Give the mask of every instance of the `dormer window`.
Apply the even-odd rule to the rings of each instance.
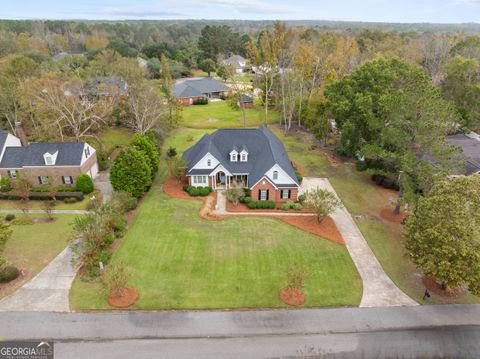
[[[278,180],[278,171],[273,171],[273,180]]]
[[[246,161],[246,154],[241,154],[241,161],[244,162]]]
[[[240,154],[240,161],[243,162],[247,162],[248,160],[248,152],[245,150],[243,150]]]
[[[238,154],[237,149],[236,151],[235,149],[230,152],[230,161],[233,162],[237,162],[238,160]]]
[[[58,153],[58,151],[52,154],[47,152],[42,156],[44,157],[45,165],[50,166],[51,166],[55,165]]]

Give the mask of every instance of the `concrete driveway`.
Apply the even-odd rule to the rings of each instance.
[[[398,288],[384,271],[352,217],[344,206],[343,206],[331,216],[335,222],[345,241],[346,246],[355,265],[362,279],[363,285],[363,294],[360,307],[402,306],[407,306],[418,305],[414,300],[409,297]],[[308,190],[319,188],[325,189],[336,194],[335,190],[326,178],[314,178],[304,177],[299,194],[305,193]]]
[[[69,303],[69,291],[76,274],[76,269],[72,264],[72,251],[68,246],[34,278],[12,294],[0,300],[0,311],[46,311],[67,312],[70,310]]]

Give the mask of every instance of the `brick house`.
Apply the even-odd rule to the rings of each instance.
[[[246,129],[220,129],[211,134],[205,134],[196,144],[185,151],[183,155],[187,162],[187,178],[190,185],[198,187],[203,186],[210,186],[215,189],[229,189],[234,182],[248,190],[253,200],[269,200],[277,202],[296,201],[298,193],[299,185],[293,166],[281,141],[268,129],[264,125],[258,128]]]
[[[212,77],[207,77],[203,78],[186,78],[177,80],[173,88],[173,93],[180,106],[188,106],[194,104],[197,100],[206,98],[209,99],[218,99],[228,94],[229,87],[224,83]]]
[[[34,186],[40,186],[47,183],[49,176],[53,177],[55,186],[74,187],[79,174],[84,173],[94,178],[98,175],[98,168],[96,152],[94,148],[85,142],[37,142],[27,143],[25,136],[18,134],[23,140],[5,131],[0,131],[0,177],[6,176],[14,180],[20,172],[23,172]]]

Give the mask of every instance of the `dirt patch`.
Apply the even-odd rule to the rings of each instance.
[[[108,297],[108,303],[112,306],[119,308],[126,308],[134,304],[138,298],[138,293],[136,289],[132,288],[124,288],[120,289],[121,293],[120,297],[116,292],[111,293]]]
[[[207,122],[211,123],[213,122],[217,122],[220,120],[213,118],[209,118],[208,117]]]
[[[406,212],[402,212],[398,215],[394,213],[394,209],[390,208],[383,208],[380,212],[380,214],[381,218],[387,221],[395,223],[403,223],[407,216]]]
[[[297,163],[293,161],[292,162],[293,166],[299,171],[302,176],[305,176],[305,172],[304,168],[303,168]]]
[[[291,306],[297,306],[301,305],[305,302],[306,296],[304,292],[302,290],[294,288],[285,288],[280,291],[279,296],[280,300],[284,303]]]
[[[465,294],[466,290],[465,288],[447,289],[443,289],[439,283],[433,278],[424,276],[423,278],[422,276],[422,282],[424,285],[429,291],[434,293],[442,297],[457,297],[462,295]]]
[[[50,223],[55,221],[57,219],[55,218],[34,218],[33,221],[35,223]]]
[[[345,245],[345,242],[335,223],[332,218],[328,217],[324,219],[321,223],[318,223],[316,216],[278,216],[274,218],[278,218],[287,223],[302,230],[321,237],[334,242]]]

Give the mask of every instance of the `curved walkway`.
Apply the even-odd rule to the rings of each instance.
[[[343,206],[331,216],[334,220],[345,241],[348,250],[355,264],[363,282],[363,294],[360,307],[402,306],[408,306],[419,305],[416,302],[404,293],[397,287],[384,271],[356,224],[354,220],[345,207]],[[322,188],[336,194],[335,190],[326,178],[310,178],[304,177],[300,191],[300,194],[309,189]]]
[[[0,311],[47,311],[66,312],[70,311],[69,302],[69,291],[72,283],[75,277],[77,268],[72,265],[72,260],[73,254],[69,245],[56,257],[38,274],[30,281],[24,285],[12,294],[0,300]]]

